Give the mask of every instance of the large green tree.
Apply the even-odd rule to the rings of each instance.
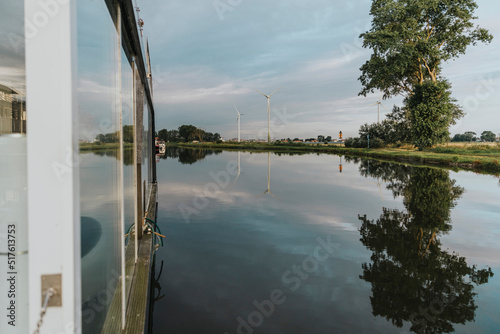
[[[179,131],[177,130],[169,130],[167,134],[167,141],[172,142],[178,142],[180,140],[179,135]]]
[[[195,132],[197,129],[198,128],[192,125],[183,125],[178,128],[179,136],[180,136],[182,141],[187,142],[195,138]]]
[[[481,140],[486,141],[492,142],[496,140],[496,135],[491,131],[483,131],[481,135]]]
[[[167,129],[163,129],[159,131],[158,132],[158,137],[161,139],[159,140],[168,141],[168,131]]]
[[[484,29],[474,26],[474,12],[477,7],[475,0],[429,0],[425,1],[407,0],[373,0],[370,13],[373,17],[371,30],[362,34],[363,46],[373,50],[371,57],[361,68],[362,74],[360,78],[363,88],[360,94],[365,95],[376,90],[381,90],[386,98],[399,94],[405,97],[413,93],[415,85],[422,84],[427,80],[437,82],[440,75],[442,63],[456,58],[465,53],[468,46],[474,45],[478,42],[490,42],[493,37]]]
[[[463,112],[451,97],[451,86],[441,75],[442,63],[455,59],[466,52],[468,46],[481,42],[489,43],[493,38],[486,29],[475,26],[473,22],[476,18],[473,13],[477,7],[475,0],[430,0],[426,1],[408,0],[373,0],[370,13],[373,17],[371,30],[360,35],[363,40],[363,47],[373,49],[371,57],[360,69],[362,73],[359,79],[363,87],[360,94],[365,96],[377,90],[381,90],[385,99],[399,94],[406,98],[405,107],[412,126],[411,134],[415,145],[422,149],[449,138],[448,128],[459,118],[463,116]],[[430,97],[431,102],[421,97]]]
[[[197,139],[198,141],[202,142],[206,133],[207,132],[200,128],[196,128],[193,133],[194,137],[193,139]]]
[[[127,143],[133,143],[134,141],[134,126],[132,125],[124,125],[123,128],[123,141]]]
[[[430,81],[426,81],[422,84],[415,85],[414,93],[405,100],[406,105],[409,111],[409,120],[412,125],[410,132],[412,136],[414,144],[420,149],[427,148],[437,143],[441,143],[449,140],[449,125],[453,123],[457,113],[461,113],[461,111],[456,105],[450,95],[449,84],[445,81],[440,81],[436,83]]]

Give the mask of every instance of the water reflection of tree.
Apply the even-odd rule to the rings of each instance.
[[[204,159],[208,156],[213,155],[217,155],[223,152],[221,150],[217,150],[197,148],[190,148],[170,147],[166,147],[166,153],[160,158],[165,159],[172,158],[177,159],[182,164],[193,164],[199,161]]]
[[[361,175],[381,178],[390,184],[386,187],[392,190],[394,196],[404,196],[405,211],[383,208],[383,213],[376,221],[370,220],[365,216],[358,217],[363,222],[360,231],[362,243],[373,252],[370,263],[362,264],[363,274],[361,278],[372,284],[372,293],[371,302],[374,315],[384,317],[398,327],[402,327],[405,321],[411,323],[411,331],[418,333],[448,333],[454,331],[453,324],[463,324],[474,320],[477,307],[474,300],[474,286],[486,283],[493,274],[491,268],[481,269],[468,265],[465,258],[442,249],[439,237],[451,231],[452,225],[450,211],[464,192],[463,188],[456,185],[456,181],[449,178],[448,172],[440,169],[418,168],[371,161],[361,161],[360,166]]]

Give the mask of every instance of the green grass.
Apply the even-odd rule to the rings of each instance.
[[[378,149],[356,148],[346,148],[342,145],[330,144],[332,145],[286,144],[248,143],[238,143],[226,142],[221,144],[213,143],[200,143],[196,144],[186,143],[167,143],[167,146],[187,147],[196,148],[206,148],[241,151],[270,151],[284,153],[316,153],[339,154],[353,156],[367,157],[381,160],[401,162],[411,164],[442,166],[448,167],[456,169],[458,168],[496,175],[500,174],[500,145],[441,145],[428,150],[419,151],[409,145],[402,148],[382,148]]]
[[[452,145],[448,144],[438,146],[436,147],[429,150],[436,153],[463,155],[486,156],[500,156],[500,144],[496,144],[491,145],[485,144],[460,145]]]
[[[81,152],[82,151],[105,150],[118,149],[119,147],[119,143],[106,143],[102,144],[86,143],[80,143],[79,147]],[[126,148],[130,148],[134,145],[130,143],[124,143],[124,147]]]

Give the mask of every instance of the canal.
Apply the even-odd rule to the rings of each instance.
[[[158,221],[166,237],[165,244],[157,253],[156,271],[159,276],[155,289],[153,333],[185,334],[190,333],[218,334],[251,333],[287,334],[294,333],[496,333],[500,325],[498,310],[500,291],[500,191],[498,177],[461,171],[411,166],[328,155],[285,155],[262,153],[170,149],[157,165],[159,196]]]

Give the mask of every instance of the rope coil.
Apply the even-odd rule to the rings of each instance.
[[[51,297],[56,294],[56,290],[52,288],[49,288],[46,293],[44,303],[43,302],[42,310],[40,314],[40,318],[38,322],[37,323],[37,327],[34,333],[35,334],[39,334],[41,326],[42,326],[44,316],[45,316],[47,309],[48,303]]]
[[[166,238],[166,236],[162,234],[162,233],[156,222],[146,217],[148,212],[145,212],[143,220],[143,227],[150,228],[153,233],[160,241],[161,246],[164,246],[163,238]],[[134,230],[131,229],[136,226],[133,224],[128,228],[127,232],[124,237],[126,238],[133,234],[134,234]]]

